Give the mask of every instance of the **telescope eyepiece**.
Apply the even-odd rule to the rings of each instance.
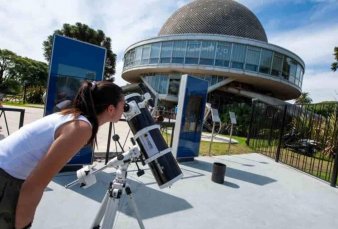
[[[124,112],[128,112],[130,109],[130,105],[127,103],[125,103],[124,108]]]

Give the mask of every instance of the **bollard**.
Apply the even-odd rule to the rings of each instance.
[[[224,179],[226,167],[226,165],[222,163],[216,162],[214,164],[213,162],[212,177],[212,181],[217,183],[222,184],[224,183]]]

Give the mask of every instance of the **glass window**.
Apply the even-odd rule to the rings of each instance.
[[[153,76],[154,80],[154,87],[155,91],[159,92],[157,91],[159,91],[160,78],[157,74],[156,76]]]
[[[212,78],[211,85],[213,85],[217,83],[217,76],[213,75]]]
[[[206,80],[208,81],[208,86],[209,88],[212,84],[212,76],[206,76],[205,79]]]
[[[141,63],[142,51],[142,47],[137,47],[135,50],[135,63],[134,61],[135,65],[137,65]]]
[[[290,58],[286,56],[284,56],[283,62],[282,75],[284,79],[289,80],[290,72],[290,68],[291,58]]]
[[[133,50],[130,50],[129,55],[129,63],[130,65],[134,65],[135,63],[135,49],[131,49]]]
[[[149,76],[148,81],[151,87],[154,89],[155,85],[155,78],[153,76]]]
[[[151,45],[150,60],[151,65],[153,63],[158,63],[159,59],[160,52],[161,48],[161,43],[159,42],[157,43],[155,43]]]
[[[141,63],[143,64],[147,64],[149,63],[150,55],[151,46],[150,45],[146,45],[144,46],[143,47],[142,54],[142,58]]]
[[[245,58],[246,50],[246,46],[241,44],[233,44],[232,61],[231,68],[243,69],[244,62]]]
[[[271,63],[272,61],[272,56],[273,52],[265,49],[262,49],[260,64],[260,66],[259,70],[261,73],[270,74]]]
[[[295,77],[296,77],[297,71],[297,62],[294,60],[292,58],[289,64],[290,64],[290,76]]]
[[[130,65],[130,51],[129,51],[125,54],[124,59],[124,67],[128,67],[126,66]]]
[[[161,52],[160,57],[160,62],[163,63],[170,63],[171,61],[172,52],[173,48],[173,42],[169,41],[171,42],[162,42]]]
[[[168,76],[166,75],[162,75],[158,78],[160,78],[159,89],[158,93],[159,92],[161,94],[167,94],[168,84]]]
[[[261,49],[260,48],[252,47],[248,46],[246,54],[246,62],[245,69],[248,70],[252,71],[256,71],[258,70],[258,66],[259,62],[260,54]]]
[[[297,67],[296,83],[297,85],[301,87],[303,78],[303,70],[302,66],[298,64]]]
[[[271,75],[278,76],[282,75],[281,74],[282,65],[283,61],[283,55],[275,52],[273,57],[273,61],[272,66]]]
[[[145,76],[143,77],[145,81],[149,84],[150,84],[149,80],[149,76]]]
[[[177,96],[179,92],[180,79],[179,81],[179,79],[175,79],[171,78],[170,77],[169,82],[168,94],[171,95]]]
[[[224,80],[225,78],[226,77],[218,76],[218,83]]]
[[[199,41],[188,41],[187,45],[187,49],[185,63],[188,64],[198,64],[199,55],[200,51],[201,42]]]
[[[216,55],[215,64],[216,66],[220,66],[229,67],[229,63],[231,51],[231,45],[230,43],[220,42],[217,45],[216,51]]]
[[[172,63],[184,63],[184,58],[186,46],[186,41],[175,41],[174,44],[173,50]]]
[[[295,82],[298,86],[300,81],[301,75],[300,77],[302,67],[298,64],[297,67],[296,78],[296,82]]]
[[[208,41],[204,41],[203,40],[201,49],[200,62],[198,63],[205,65],[213,65],[215,52],[215,48],[216,44],[215,42]]]

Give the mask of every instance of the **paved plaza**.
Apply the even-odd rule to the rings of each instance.
[[[184,178],[175,183],[172,187],[164,189],[159,188],[149,168],[145,165],[145,175],[138,178],[134,164],[129,167],[128,182],[134,194],[135,200],[146,229],[193,229],[203,229],[207,228],[218,229],[286,229],[315,229],[319,228],[334,229],[338,227],[338,189],[332,188],[329,184],[256,153],[239,155],[210,157],[197,157],[194,161],[180,163]],[[32,229],[58,229],[89,228],[97,212],[108,185],[115,175],[113,168],[109,168],[97,174],[97,183],[86,189],[75,186],[69,189],[63,187],[77,178],[74,172],[61,173],[52,180],[46,189],[38,209]],[[127,201],[125,196],[122,197],[114,228],[132,229],[139,228],[133,210]],[[218,184],[211,181],[213,162],[219,162],[226,165],[225,184]],[[106,151],[109,125],[104,125],[99,132],[99,150]],[[25,119],[25,124],[41,117],[43,113],[42,109],[26,108]],[[18,118],[14,113],[8,112],[7,117],[11,132],[17,130]],[[126,123],[120,122],[114,126],[123,140],[128,134],[128,128]],[[1,134],[2,138],[6,136],[2,116],[0,123],[3,127]],[[102,161],[94,161],[95,169],[103,166]]]

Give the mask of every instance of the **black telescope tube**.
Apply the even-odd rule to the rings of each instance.
[[[129,109],[125,114],[126,119],[135,139],[141,150],[142,157],[148,165],[154,176],[160,188],[168,187],[183,176],[182,172],[179,167],[178,164],[171,151],[164,139],[161,133],[158,125],[156,125],[149,111],[143,102],[141,95],[135,93],[125,96],[126,104],[129,104]],[[137,107],[134,105],[137,104]]]

